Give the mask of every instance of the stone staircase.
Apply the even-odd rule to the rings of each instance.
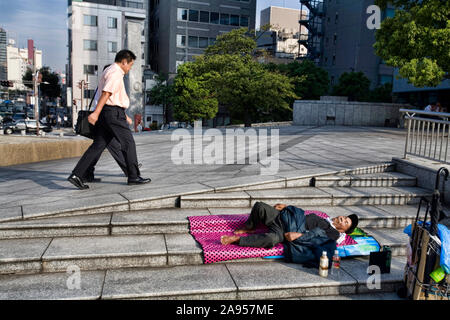
[[[393,164],[389,164],[324,174],[296,179],[222,187],[210,192],[181,195],[176,199],[177,207],[169,204],[163,209],[159,203],[155,208],[131,211],[97,210],[101,213],[85,214],[80,209],[72,216],[64,211],[37,218],[28,218],[0,223],[0,299],[231,299],[342,298],[346,297],[382,299],[388,293],[390,298],[403,279],[407,238],[402,229],[413,221],[417,212],[417,204],[421,196],[429,196],[431,191],[415,187],[417,178],[396,172]],[[381,245],[389,245],[393,253],[391,273],[382,275],[380,289],[369,289],[367,285],[368,258],[342,259],[342,271],[325,279],[318,276],[317,270],[273,259],[254,258],[204,265],[201,248],[189,233],[187,217],[196,215],[249,213],[252,206],[257,200],[271,204],[282,203],[323,211],[332,216],[358,214],[362,228],[377,238]],[[80,279],[80,287],[67,285],[74,279]],[[172,193],[167,198],[174,198]]]

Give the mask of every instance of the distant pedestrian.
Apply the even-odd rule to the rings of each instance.
[[[142,121],[139,121],[139,123],[137,127],[138,132],[141,133],[143,129],[142,125]]]
[[[90,187],[85,185],[82,179],[85,175],[88,169],[104,150],[114,137],[119,141],[126,162],[128,174],[128,185],[135,185],[148,183],[152,180],[140,177],[135,142],[129,126],[133,121],[126,115],[125,111],[129,106],[130,102],[126,92],[123,80],[124,75],[130,71],[136,59],[134,53],[128,50],[121,50],[116,55],[115,62],[104,71],[99,82],[98,89],[101,94],[99,101],[94,112],[89,115],[88,120],[94,127],[94,141],[78,162],[68,180],[79,189],[86,189]]]
[[[57,129],[59,130],[61,126],[61,118],[60,114],[58,114],[57,119]]]
[[[431,112],[435,112],[436,110],[436,105],[434,104],[429,104],[429,105],[425,107],[424,111]]]

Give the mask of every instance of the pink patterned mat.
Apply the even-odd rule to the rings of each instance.
[[[270,249],[262,248],[242,247],[233,244],[225,246],[221,244],[220,239],[222,235],[233,235],[234,230],[243,228],[249,216],[248,214],[241,215],[220,215],[198,216],[189,217],[190,225],[190,232],[202,247],[204,255],[204,264],[237,259],[264,257],[277,256],[282,256],[284,252],[283,247],[281,243]],[[328,218],[328,214],[318,211],[306,210],[304,214],[315,214],[323,218]],[[340,246],[357,243],[351,237],[347,236],[345,241],[338,246]],[[264,233],[268,231],[267,227],[262,225],[256,229],[256,233]],[[244,234],[241,236],[246,236],[249,234]]]

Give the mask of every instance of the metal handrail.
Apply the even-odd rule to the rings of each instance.
[[[413,116],[416,114],[428,115],[432,116],[436,116],[444,118],[450,118],[450,113],[437,112],[420,110],[421,109],[401,109],[398,111],[405,113],[406,113],[407,116]],[[409,114],[412,113],[412,115]]]
[[[400,112],[405,113],[405,119],[407,122],[407,134],[405,142],[404,159],[406,159],[407,155],[411,155],[440,162],[441,163],[449,164],[450,163],[447,159],[450,130],[450,113],[423,111],[425,110],[409,109],[399,109]]]

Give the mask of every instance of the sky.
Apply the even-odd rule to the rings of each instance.
[[[67,0],[0,0],[0,26],[7,30],[7,37],[15,39],[16,45],[20,48],[27,48],[27,39],[33,39],[36,48],[43,51],[43,66],[49,66],[55,71],[64,73],[67,60]],[[299,0],[257,0],[256,28],[260,27],[259,26],[260,11],[270,6],[276,6],[300,9],[300,4]]]

